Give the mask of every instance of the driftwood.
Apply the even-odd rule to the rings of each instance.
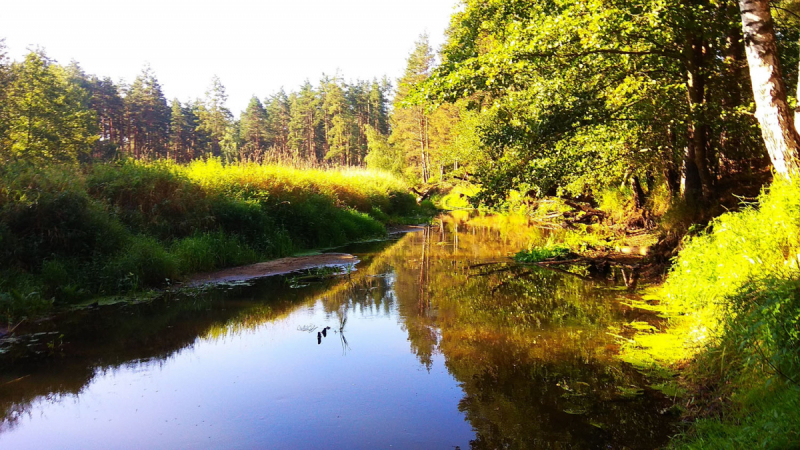
[[[431,187],[423,191],[418,190],[414,187],[409,187],[409,191],[417,196],[416,200],[418,204],[422,203],[422,202],[430,197],[434,193],[436,189],[435,187]]]
[[[595,217],[599,221],[601,221],[607,217],[607,213],[603,211],[594,208],[587,204],[580,203],[567,199],[561,199],[565,204],[578,212],[582,212],[584,214],[567,222],[571,224],[578,223],[590,224]]]

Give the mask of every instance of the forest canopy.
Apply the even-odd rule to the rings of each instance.
[[[487,163],[475,168],[475,176],[483,185],[483,201],[498,204],[511,189],[538,196],[557,193],[577,195],[607,185],[650,179],[651,183],[662,182],[674,196],[681,192],[687,199],[707,199],[736,172],[756,170],[769,164],[758,126],[745,54],[740,13],[735,1],[680,1],[587,2],[571,0],[536,2],[517,0],[467,0],[453,17],[440,64],[411,97],[415,104],[461,103],[481,115],[474,132],[479,137]],[[777,14],[776,32],[787,83],[797,83],[798,33],[786,14]]]

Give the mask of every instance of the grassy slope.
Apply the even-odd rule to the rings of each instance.
[[[779,181],[759,197],[759,203],[736,213],[725,214],[714,220],[705,233],[686,242],[673,267],[665,284],[654,298],[660,300],[659,306],[670,319],[670,327],[661,333],[636,335],[634,344],[628,344],[623,357],[636,364],[661,369],[683,365],[682,376],[691,394],[680,402],[704,418],[699,420],[682,436],[673,443],[673,447],[692,449],[747,448],[800,448],[800,355],[800,187]]]
[[[297,170],[279,166],[227,165],[213,160],[181,166],[169,162],[104,164],[86,168],[60,167],[34,169],[27,167],[0,168],[0,314],[9,317],[45,311],[55,303],[70,303],[94,296],[160,286],[193,273],[283,256],[304,249],[326,247],[385,234],[385,225],[413,218],[421,213],[404,183],[388,174],[364,170]]]

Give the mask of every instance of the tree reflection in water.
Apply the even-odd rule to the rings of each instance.
[[[40,325],[33,331],[65,333],[68,342],[60,358],[34,359],[5,355],[0,373],[0,404],[3,429],[9,430],[38,401],[56,400],[60,396],[76,396],[99,374],[139,363],[160,364],[201,340],[217,341],[256,332],[267,324],[278,322],[297,309],[320,305],[342,345],[343,355],[352,351],[345,336],[348,321],[368,317],[397,317],[417,360],[430,372],[436,357],[444,358],[446,368],[465,393],[458,406],[476,432],[472,448],[652,448],[666,442],[672,421],[658,413],[671,403],[647,387],[647,380],[615,358],[617,346],[606,328],[639,318],[617,300],[619,291],[605,289],[615,280],[592,282],[581,276],[514,264],[507,256],[533,242],[547,240],[549,232],[532,227],[524,218],[487,216],[473,213],[454,213],[420,232],[407,234],[394,243],[358,244],[347,250],[357,253],[362,263],[346,277],[292,290],[279,279],[265,280],[252,287],[208,293],[196,298],[127,307],[115,312],[83,313]],[[329,328],[308,326],[300,331],[317,333],[318,345],[329,337]],[[625,395],[640,388],[642,395]]]

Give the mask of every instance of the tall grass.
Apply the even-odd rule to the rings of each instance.
[[[677,310],[694,310],[724,307],[726,297],[738,292],[744,285],[788,271],[797,271],[800,258],[800,187],[778,179],[768,191],[760,196],[758,205],[753,205],[738,212],[724,214],[713,221],[706,233],[687,242],[671,272],[664,291],[669,305]]]
[[[796,182],[776,180],[772,186],[761,194],[757,204],[747,206],[738,212],[724,214],[713,221],[704,233],[686,240],[659,296],[665,313],[671,318],[670,328],[665,333],[634,338],[637,346],[649,352],[654,362],[671,363],[688,356],[692,361],[683,377],[701,390],[714,392],[715,398],[731,400],[724,416],[702,419],[674,446],[682,448],[783,448],[800,445],[800,412],[798,408],[800,373],[800,231],[800,188]]]
[[[303,249],[327,247],[384,234],[386,225],[421,213],[403,181],[385,173],[360,169],[322,170],[251,164],[225,165],[214,159],[183,165],[163,161],[146,163],[130,161],[79,168],[68,166],[44,168],[11,166],[0,169],[0,310],[0,314],[17,315],[37,298],[44,304],[69,301],[88,296],[158,286],[194,273],[285,255]]]

